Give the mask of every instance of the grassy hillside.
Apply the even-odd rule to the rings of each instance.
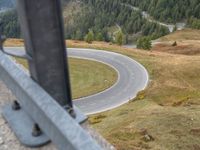
[[[191,29],[187,28],[189,29],[180,30],[182,31],[177,31],[173,33],[166,36],[160,38],[160,41],[172,41],[176,40],[176,41],[191,40],[200,40],[200,35],[199,37],[200,33],[200,30]]]
[[[177,31],[169,35],[163,37],[158,40],[158,44],[157,44],[153,47],[153,51],[158,51],[172,53],[178,54],[193,55],[199,55],[200,53],[200,30],[189,29],[185,29],[181,31]],[[177,45],[175,46],[173,46],[173,44],[176,40]]]
[[[149,150],[147,149],[156,150],[200,150],[200,79],[200,56],[192,55],[191,56],[185,55],[180,55],[165,53],[154,51],[145,51],[125,48],[107,43],[101,42],[93,42],[93,44],[88,44],[84,42],[76,41],[67,41],[68,47],[82,47],[102,49],[123,54],[140,62],[146,67],[150,75],[150,82],[148,87],[143,91],[138,94],[137,98],[122,106],[113,110],[103,113],[91,116],[89,120],[90,124],[96,129],[111,143],[120,150]],[[194,36],[190,35],[187,40],[194,40]],[[177,36],[176,40],[179,40],[178,36],[174,34],[169,36]],[[188,34],[186,32],[180,34]],[[200,41],[197,38],[196,41]]]
[[[91,45],[81,42],[69,42],[69,45],[75,47],[85,47],[105,49],[116,52],[121,53],[139,61],[148,69],[150,76],[150,82],[148,88],[140,93],[135,100],[116,109],[90,117],[90,123],[113,144],[120,150],[144,150],[148,149],[157,150],[179,150],[177,149],[186,150],[190,149],[199,150],[200,148],[200,117],[199,119],[200,111],[200,76],[199,78],[200,70],[200,56],[194,56],[178,55],[156,52],[152,52],[140,51],[132,49],[126,49],[113,45],[103,43],[95,42]]]

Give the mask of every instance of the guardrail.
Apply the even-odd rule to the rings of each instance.
[[[111,145],[105,146],[100,146],[94,138],[79,125],[88,118],[78,110],[73,104],[71,96],[71,90],[69,78],[67,59],[66,48],[64,38],[60,0],[37,0],[18,0],[17,3],[20,22],[23,35],[24,36],[26,52],[24,53],[12,51],[4,51],[2,44],[5,39],[0,34],[0,78],[18,99],[13,102],[15,103],[7,105],[3,109],[3,117],[7,120],[9,125],[16,135],[22,144],[31,147],[36,147],[44,145],[51,141],[61,150],[89,150],[114,149]],[[30,75],[29,75],[6,54],[27,59],[28,62]],[[104,139],[100,141],[102,142],[106,143]]]
[[[83,130],[81,126],[69,115],[67,111],[66,111],[42,88],[34,81],[17,65],[10,58],[0,51],[0,79],[3,81],[16,97],[19,100],[21,108],[32,118],[34,122],[37,122],[42,130],[50,139],[54,143],[57,145],[58,149],[63,150],[69,149],[70,150],[98,150],[102,149],[97,143],[87,132]],[[9,114],[11,118],[15,117],[18,112],[20,116],[22,114],[19,110],[13,111],[12,109],[13,113]],[[3,112],[4,116],[7,115],[7,109],[11,109],[11,107],[6,106]],[[21,130],[23,131],[23,120],[19,120]]]

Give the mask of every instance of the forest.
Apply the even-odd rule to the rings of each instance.
[[[5,35],[6,37],[13,38],[19,38],[20,36],[20,28],[17,15],[15,14],[17,14],[16,10],[10,10],[6,12],[0,14],[0,30],[1,34]]]
[[[179,21],[183,21],[189,19],[190,17],[199,18],[200,18],[200,1],[198,0],[121,0],[122,3],[130,4],[130,5],[139,7],[140,8],[146,11],[157,20],[159,20],[163,22],[174,23]]]
[[[135,11],[123,5],[122,4],[120,0],[113,0],[115,1],[107,0],[82,0],[81,9],[81,11],[77,13],[74,13],[72,19],[73,19],[72,23],[66,25],[66,38],[71,39],[76,39],[80,40],[84,39],[84,36],[91,30],[93,31],[95,36],[94,37],[101,35],[105,41],[112,41],[116,38],[112,36],[114,35],[110,35],[110,27],[114,26],[118,26],[126,37],[133,34],[140,33],[145,36],[151,36],[152,39],[155,39],[161,36],[168,34],[169,32],[167,28],[152,22],[148,22],[147,20],[143,18],[140,11]]]
[[[196,29],[200,29],[200,19],[195,18],[191,17],[188,21],[188,26],[191,28]]]
[[[63,9],[65,28],[65,39],[71,39],[84,40],[90,32],[94,40],[111,42],[115,42],[118,35],[121,33],[123,38],[124,43],[129,42],[130,38],[136,35],[140,37],[143,36],[147,36],[151,39],[156,39],[169,33],[169,29],[154,22],[151,22],[142,16],[141,10],[145,10],[155,19],[163,22],[174,23],[182,21],[187,23],[190,28],[200,29],[200,4],[199,0],[132,0],[82,0],[78,1],[70,0],[62,0],[63,4]],[[20,33],[19,24],[17,18],[17,14],[14,9],[0,14],[0,23],[1,21],[0,31],[8,37],[13,37],[20,38]],[[0,6],[13,6],[12,0],[0,0]],[[123,4],[126,4],[140,8],[140,10],[133,10]],[[71,5],[72,2],[75,5]]]

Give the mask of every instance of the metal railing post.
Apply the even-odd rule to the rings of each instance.
[[[30,73],[32,78],[42,87],[62,106],[66,106],[73,107],[72,104],[71,92],[70,85],[68,67],[68,63],[66,55],[66,49],[63,32],[63,28],[61,8],[60,0],[17,0],[17,10],[18,10],[22,33],[24,37],[25,43],[26,52],[32,59],[28,61]]]
[[[18,10],[22,33],[24,38],[25,44],[26,53],[14,52],[5,51],[2,46],[3,38],[0,42],[0,50],[6,54],[19,57],[26,58],[28,62],[30,74],[31,78],[49,94],[63,109],[67,111],[76,122],[81,123],[88,118],[80,112],[72,103],[71,90],[69,76],[68,64],[66,48],[64,37],[63,25],[61,7],[61,0],[17,0],[17,10]],[[45,144],[49,142],[52,137],[46,136],[47,133],[43,135],[44,126],[41,119],[35,118],[33,117],[36,112],[29,112],[32,108],[28,105],[32,103],[30,102],[24,101],[23,97],[17,96],[21,98],[14,100],[13,105],[5,108],[3,114],[6,119],[9,123],[11,127],[23,144],[33,147],[40,146]],[[19,128],[21,122],[23,122],[23,128]],[[15,93],[16,88],[11,91]],[[40,98],[41,102],[44,100]],[[43,128],[39,129],[41,125]],[[8,84],[11,84],[10,80]],[[26,102],[26,105],[22,104]],[[32,135],[29,133],[32,132]],[[37,108],[36,110],[41,108]]]

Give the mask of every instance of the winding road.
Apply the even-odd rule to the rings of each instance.
[[[137,93],[142,90],[147,86],[149,77],[148,78],[148,73],[144,67],[136,61],[126,56],[117,53],[100,50],[88,49],[72,48],[68,48],[68,53],[69,57],[85,59],[92,60],[104,63],[115,69],[118,73],[118,80],[113,86],[106,90],[96,94],[78,99],[74,100],[74,104],[78,107],[79,107],[81,111],[88,115],[94,114],[109,110],[117,107],[128,102],[130,100],[136,97]],[[17,47],[15,48],[5,48],[6,51],[18,51],[19,53],[23,52],[23,48]]]

